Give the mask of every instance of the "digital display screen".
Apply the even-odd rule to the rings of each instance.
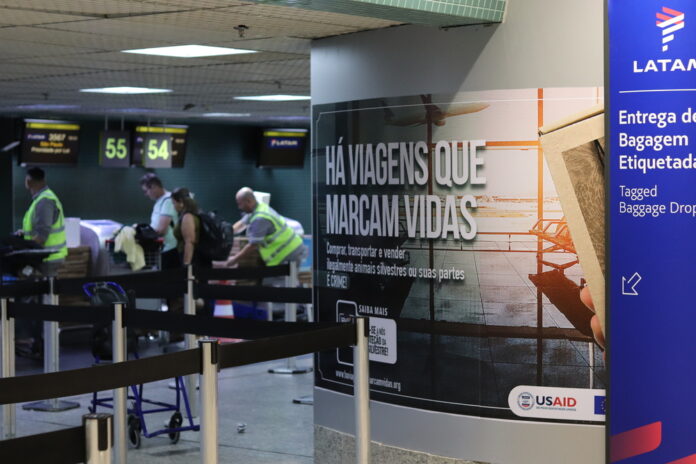
[[[79,149],[79,141],[80,125],[74,122],[45,120],[25,120],[25,128],[22,140],[22,147],[20,161],[21,165],[40,164],[77,164]]]
[[[131,143],[131,134],[127,131],[104,131],[100,134],[99,157],[99,162],[101,167],[130,167]]]
[[[182,125],[159,125],[157,126],[136,126],[134,134],[133,147],[132,165],[151,167],[163,167],[184,168],[186,150],[188,126]],[[171,139],[170,148],[170,166],[162,166],[161,164],[168,164],[164,157],[164,151],[161,150],[161,139],[158,148],[158,161],[155,161],[154,152],[154,146],[150,141],[150,162],[144,159],[145,138],[149,135],[159,135],[169,135]],[[154,166],[153,162],[161,165],[159,166]]]
[[[305,155],[308,132],[306,129],[268,129],[263,131],[263,139],[257,163],[258,167],[303,167]]]

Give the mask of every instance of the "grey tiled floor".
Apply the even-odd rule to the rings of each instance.
[[[313,374],[283,375],[267,373],[268,368],[283,366],[286,361],[275,361],[223,370],[219,376],[219,454],[221,463],[267,464],[274,463],[303,464],[313,463],[313,406],[293,404],[291,399],[312,394]],[[171,444],[166,435],[142,440],[141,449],[128,451],[128,462],[138,464],[195,463],[200,461],[198,432],[183,432],[178,444]],[[26,411],[17,406],[17,432],[20,437],[79,425],[91,397],[85,395],[69,399],[80,402],[81,408],[59,413],[49,413]],[[61,355],[62,366],[67,369],[81,367],[91,361],[86,346],[74,343],[62,348]],[[146,397],[170,402],[174,400],[174,391],[168,388],[169,380],[146,385]],[[171,413],[160,413],[145,416],[149,427],[161,428]],[[18,364],[18,375],[38,372],[42,366],[20,358]],[[313,364],[310,355],[298,358],[298,366],[309,367]],[[237,424],[242,422],[247,424],[245,433],[237,433]]]

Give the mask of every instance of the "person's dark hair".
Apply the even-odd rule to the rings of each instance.
[[[147,173],[141,177],[140,182],[141,187],[144,186],[150,188],[153,186],[157,186],[163,189],[163,185],[159,177],[154,173]]]
[[[180,203],[183,203],[184,207],[181,216],[186,213],[190,213],[197,214],[199,210],[197,203],[191,197],[190,191],[186,188],[182,187],[174,190],[171,195],[172,199]]]
[[[27,176],[33,181],[44,181],[45,179],[45,174],[44,170],[38,167],[32,167],[27,170]]]

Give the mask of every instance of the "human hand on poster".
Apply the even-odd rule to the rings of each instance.
[[[590,322],[592,331],[595,339],[599,346],[604,350],[605,348],[605,338],[598,317],[594,314]],[[594,306],[590,292],[589,287],[585,286],[580,293],[580,298],[583,303],[590,309],[594,312]]]

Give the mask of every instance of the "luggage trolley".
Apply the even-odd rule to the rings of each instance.
[[[107,253],[106,266],[105,270],[107,275],[112,276],[130,274],[136,272],[152,272],[161,270],[161,252],[164,242],[162,238],[143,238],[136,235],[136,242],[143,248],[145,264],[143,268],[136,271],[132,270],[125,253],[121,251],[115,252],[115,238],[105,239],[105,249]],[[164,300],[157,298],[138,298],[137,305],[138,308],[157,311],[165,311]],[[169,343],[169,337],[167,332],[160,331],[157,333],[148,334],[149,340],[158,340],[161,347]]]
[[[144,397],[144,384],[129,386],[128,399],[132,405],[127,409],[128,439],[130,447],[138,449],[141,444],[141,435],[147,438],[167,434],[172,444],[178,443],[181,431],[199,431],[201,426],[194,424],[187,391],[182,377],[178,375],[175,379],[175,404],[151,400]],[[83,289],[94,305],[105,305],[117,303],[128,304],[128,299],[122,287],[114,282],[95,282],[84,284]],[[92,339],[92,349],[96,363],[111,357],[111,329],[110,324],[95,326]],[[164,412],[174,411],[165,428],[149,431],[145,419],[145,415]],[[113,397],[99,397],[98,392],[94,392],[89,411],[94,414],[98,407],[113,408]],[[137,340],[128,336],[127,345],[127,350],[135,359],[139,359],[137,351]],[[184,418],[181,412],[182,402],[184,406],[188,425],[184,425]]]

